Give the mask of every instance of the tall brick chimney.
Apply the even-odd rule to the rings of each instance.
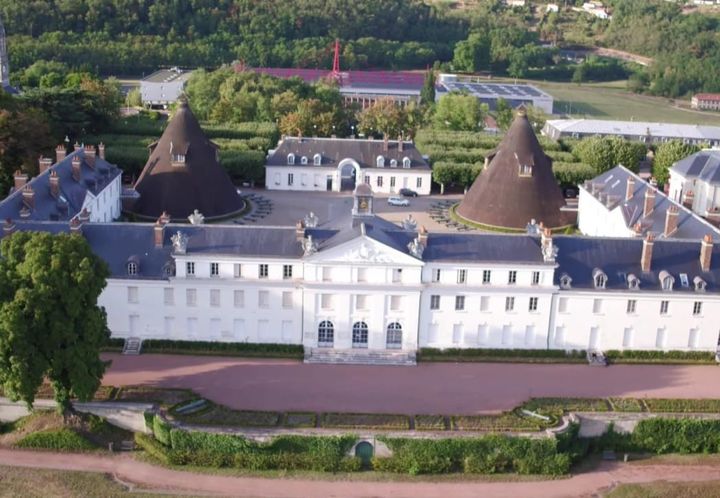
[[[81,178],[81,161],[80,159],[77,155],[72,158],[72,175],[74,180],[75,178],[75,181],[80,182]]]
[[[105,160],[105,147],[104,143],[101,142],[98,146],[98,154],[101,159]]]
[[[22,189],[27,183],[28,179],[28,175],[24,173],[20,170],[16,170],[14,174],[14,188],[16,191]]]
[[[91,168],[94,168],[95,164],[96,152],[95,147],[91,145],[85,145],[84,148],[84,156],[86,161]]]
[[[672,205],[668,209],[666,213],[665,227],[664,232],[665,237],[668,237],[676,231],[677,229],[679,212],[677,206]]]
[[[34,196],[35,194],[33,189],[30,184],[26,184],[22,190],[22,200],[23,204],[27,209],[32,210],[34,207]]]
[[[58,198],[60,193],[60,183],[58,174],[55,170],[51,170],[49,180],[50,193],[54,198]]]
[[[70,232],[73,233],[81,233],[82,229],[82,225],[83,223],[76,217],[75,217],[70,220]]]
[[[713,247],[713,240],[711,234],[706,234],[703,238],[701,242],[700,257],[700,263],[702,271],[706,272],[710,271],[711,260]]]
[[[652,213],[654,209],[655,199],[655,191],[651,188],[647,188],[645,192],[644,201],[643,213],[643,217],[647,217]]]
[[[428,232],[425,226],[421,226],[418,232],[418,236],[417,238],[419,243],[426,247],[427,247],[428,237]]]
[[[154,246],[157,248],[162,248],[164,244],[164,225],[161,221],[161,219],[158,219],[155,224],[153,229],[154,235]]]
[[[404,144],[403,137],[401,134],[398,138],[398,150],[399,152],[403,152],[404,148]]]
[[[643,272],[649,272],[651,269],[652,256],[654,241],[654,236],[649,232],[643,242],[641,260],[641,267]]]
[[[90,212],[86,209],[88,208],[83,208],[81,212],[77,215],[78,220],[82,223],[86,223],[90,221],[90,216],[91,218]]]
[[[52,159],[50,158],[46,158],[41,155],[38,161],[39,169],[39,174],[41,174],[48,170],[52,165]]]
[[[389,146],[387,134],[384,134],[383,137],[383,145],[382,150],[385,152],[387,152],[389,148]]]
[[[78,151],[82,149],[82,146],[76,141],[73,147],[74,149],[74,151]]]
[[[56,153],[56,163],[58,163],[65,159],[67,155],[67,152],[64,145],[63,146],[62,144],[57,146],[55,151]]]
[[[632,177],[628,177],[627,180],[626,185],[626,189],[625,200],[628,201],[632,199],[634,192],[635,183],[635,179]]]
[[[161,224],[165,225],[169,223],[171,219],[170,215],[165,211],[164,210],[158,220]]]

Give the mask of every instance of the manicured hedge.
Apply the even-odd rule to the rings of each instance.
[[[155,414],[151,411],[146,411],[143,413],[146,429],[147,429],[154,432],[154,424]]]
[[[652,418],[640,421],[632,434],[631,440],[637,448],[658,453],[720,453],[720,420],[676,419]]]
[[[61,429],[36,432],[27,435],[18,441],[15,446],[22,448],[49,449],[60,451],[79,451],[96,449],[96,446],[71,429],[65,428]]]
[[[644,362],[653,363],[672,362],[676,361],[681,363],[686,362],[714,363],[714,353],[702,351],[677,351],[679,350],[665,351],[629,350],[620,351],[618,350],[609,350],[605,352],[606,358],[612,362],[619,363],[625,362],[640,363]]]
[[[567,352],[563,350],[528,349],[494,349],[472,348],[449,348],[445,349],[429,348],[421,348],[419,354],[417,355],[418,361],[483,361],[497,359],[497,360],[508,359],[520,361],[527,360],[550,360],[574,362],[582,362],[586,361],[586,353],[583,351],[575,351]]]
[[[276,344],[225,342],[197,341],[159,340],[143,340],[143,352],[150,353],[195,354],[221,355],[228,356],[240,356],[295,358],[302,359],[304,350],[302,345]]]
[[[161,416],[156,414],[153,419],[153,433],[156,439],[163,444],[170,446],[171,444],[171,433],[172,429],[171,425],[164,420]]]
[[[405,415],[387,414],[366,414],[344,413],[334,413],[331,412],[322,414],[321,421],[321,426],[327,428],[362,429],[384,429],[409,430],[409,417]]]
[[[651,412],[679,412],[692,413],[690,412],[702,413],[706,412],[711,413],[720,413],[720,399],[643,399],[645,404]]]
[[[106,341],[105,345],[101,347],[101,350],[107,352],[115,352],[122,351],[124,346],[125,338],[110,338]]]
[[[493,473],[514,472],[525,474],[561,475],[568,472],[570,464],[568,455],[558,453],[556,440],[551,438],[541,439],[534,439],[491,435],[479,438],[434,439],[380,438],[393,452],[393,456],[386,458],[373,457],[373,466],[375,470],[412,474],[438,474],[454,472],[475,473]]]
[[[151,456],[163,463],[168,464],[172,463],[168,448],[153,437],[142,433],[134,433],[134,440],[137,446],[142,449]]]

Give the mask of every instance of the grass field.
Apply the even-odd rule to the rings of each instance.
[[[689,101],[684,99],[674,102],[666,98],[634,94],[626,90],[626,81],[619,81],[578,85],[573,83],[563,83],[535,81],[526,82],[538,86],[554,97],[554,110],[556,114],[569,114],[576,118],[588,118],[664,122],[711,125],[720,126],[720,113],[689,110]],[[515,81],[498,79],[492,81]]]

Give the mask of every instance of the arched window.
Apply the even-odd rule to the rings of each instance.
[[[396,168],[397,166],[397,161],[396,159],[392,159],[390,162],[390,167],[392,168]]]
[[[402,161],[403,161],[403,168],[410,168],[411,166],[411,161],[409,157],[405,156]]]
[[[127,263],[127,273],[129,276],[133,276],[137,275],[138,270],[138,266],[137,262],[133,261]]]
[[[600,269],[596,268],[593,272],[593,277],[594,287],[597,289],[605,289],[607,281],[607,275]]]
[[[701,277],[697,276],[693,279],[695,290],[697,292],[704,292],[706,289],[706,283]]]
[[[366,323],[361,321],[353,324],[352,333],[352,348],[368,348],[368,327]]]
[[[334,339],[334,327],[332,321],[325,320],[320,323],[318,329],[318,347],[333,347]]]
[[[397,322],[393,322],[388,325],[387,330],[387,334],[386,343],[387,349],[402,349],[402,326]]]
[[[633,290],[637,290],[639,289],[640,281],[634,274],[628,274],[627,279],[628,289]]]
[[[287,164],[291,164],[289,165],[295,164],[295,156],[293,153],[289,153],[287,156]]]
[[[322,156],[319,154],[315,154],[313,157],[313,164],[316,166],[320,166],[322,162]]]
[[[384,156],[380,155],[378,155],[376,159],[376,166],[380,168],[381,168],[385,166],[385,160]]]
[[[673,290],[674,284],[674,278],[666,271],[664,270],[660,272],[659,277],[662,288],[662,290],[669,291]]]
[[[301,165],[306,165],[308,164],[308,160],[307,156],[302,156],[301,159]]]
[[[175,276],[176,272],[175,267],[175,265],[173,261],[168,261],[163,267],[163,275],[167,278]]]
[[[566,274],[562,274],[560,278],[560,287],[563,289],[570,289],[571,287],[572,278],[568,275]]]

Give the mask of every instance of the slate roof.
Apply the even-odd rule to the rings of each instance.
[[[120,169],[96,155],[94,168],[86,160],[83,148],[71,153],[63,160],[53,165],[49,169],[28,181],[34,192],[34,205],[27,220],[70,220],[80,212],[88,192],[97,195],[117,177],[122,173]],[[0,219],[11,219],[15,220],[20,218],[20,212],[23,207],[22,190],[17,190],[10,193],[4,200],[0,201]],[[59,177],[60,195],[56,199],[50,192],[50,177],[51,171],[55,171]],[[72,157],[81,157],[80,182],[74,179],[72,173]]]
[[[478,233],[429,233],[427,246],[423,254],[423,260],[430,262],[470,262],[474,263],[485,262],[496,264],[511,263],[542,264],[543,260],[540,248],[540,241],[538,237],[520,234],[516,235],[510,234]]]
[[[677,162],[670,168],[671,172],[676,172],[684,177],[688,179],[698,179],[711,185],[720,185],[720,150],[714,149],[710,149],[697,152]]]
[[[640,290],[661,291],[660,272],[667,271],[675,280],[674,290],[669,292],[695,293],[693,279],[699,275],[707,284],[707,291],[720,292],[720,244],[715,244],[712,253],[710,272],[701,272],[699,256],[701,245],[700,241],[656,240],[654,244],[650,272],[643,273],[640,265],[643,243],[643,239],[625,238],[600,238],[569,236],[558,236],[553,238],[553,244],[558,247],[558,268],[555,273],[555,284],[559,286],[561,275],[568,274],[572,279],[572,289],[594,289],[592,271],[599,267],[607,276],[606,290],[627,291],[628,287],[625,277],[633,273],[640,281]],[[687,274],[689,287],[682,287],[680,274]]]
[[[169,69],[162,69],[154,72],[141,80],[142,82],[155,83],[162,83],[179,81],[187,81],[191,75],[193,71],[185,71],[178,68],[171,68]]]
[[[664,234],[667,210],[672,206],[678,209],[677,228],[668,238],[700,240],[705,234],[712,233],[716,238],[720,238],[720,230],[696,214],[691,210],[672,200],[659,190],[654,188],[645,181],[622,165],[618,165],[580,186],[584,190],[604,204],[608,212],[617,209],[621,210],[626,226],[631,229],[640,223],[642,230],[638,235],[642,235],[650,231],[658,238],[665,238]],[[645,193],[649,188],[655,192],[655,202],[653,210],[648,217],[643,216]],[[634,179],[634,192],[631,200],[625,200],[628,178]],[[591,184],[596,186],[597,190],[594,196],[590,188]]]
[[[489,162],[475,181],[457,208],[457,213],[467,220],[489,226],[519,229],[524,229],[531,220],[536,220],[551,228],[566,226],[573,222],[573,214],[561,211],[565,204],[564,197],[552,171],[552,160],[545,155],[524,112],[519,112],[500,144],[488,157]],[[522,166],[531,166],[532,175],[524,176],[519,173]]]
[[[720,127],[689,124],[661,123],[634,121],[622,121],[587,119],[560,119],[556,120],[547,120],[545,127],[554,128],[564,135],[575,133],[586,135],[613,135],[638,137],[643,136],[662,137],[695,140],[720,140]]]
[[[384,90],[395,93],[399,92],[419,94],[424,82],[424,73],[407,71],[343,71],[338,74],[339,89],[342,94],[354,90],[363,89]],[[332,71],[324,69],[280,68],[261,67],[248,69],[254,72],[284,79],[297,77],[308,83],[314,83],[320,80],[333,77]],[[236,66],[237,71],[243,66]]]
[[[135,190],[141,195],[133,206],[131,211],[148,218],[158,218],[164,211],[174,218],[184,219],[197,209],[208,219],[222,217],[238,211],[242,208],[243,202],[225,169],[220,165],[217,154],[218,146],[207,139],[198,122],[185,101],[181,100],[176,111],[159,140],[150,146],[150,157],[135,185]],[[173,160],[179,155],[184,156],[184,164]]]
[[[397,140],[388,140],[388,150],[384,150],[384,140],[379,140],[293,137],[286,136],[279,142],[277,147],[268,158],[266,162],[266,166],[301,166],[301,157],[307,157],[307,167],[312,168],[322,167],[337,168],[340,162],[345,159],[352,159],[358,162],[361,168],[376,168],[376,158],[381,155],[385,158],[385,168],[390,169],[390,161],[394,158],[397,162],[397,169],[403,170],[402,160],[405,156],[411,159],[410,169],[416,170],[420,169],[429,170],[430,167],[416,148],[413,142],[403,140],[403,150],[400,152]],[[316,153],[322,155],[321,166],[313,166],[313,158]],[[295,155],[295,164],[288,165],[288,155],[291,153]]]

